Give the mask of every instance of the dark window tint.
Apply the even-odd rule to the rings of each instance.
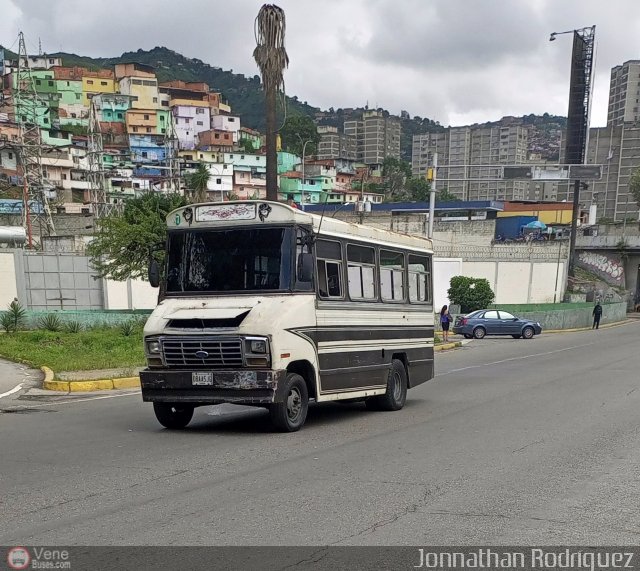
[[[353,245],[348,245],[347,250],[347,258],[349,262],[361,263],[375,265],[375,252],[373,248],[359,246]]]
[[[316,254],[317,258],[336,260],[342,260],[341,247],[339,242],[334,241],[322,240],[317,240],[316,245]]]
[[[231,230],[174,232],[169,237],[167,292],[220,292],[266,290],[290,290],[291,278],[292,239],[291,230],[278,228],[253,229],[253,228]]]

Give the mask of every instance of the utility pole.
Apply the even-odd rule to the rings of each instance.
[[[165,154],[165,162],[168,169],[168,189],[170,193],[180,193],[180,163],[177,151],[179,147],[173,112],[169,110],[167,125],[164,138]]]
[[[23,180],[23,224],[27,232],[29,248],[33,248],[33,221],[39,223],[41,228],[44,223],[47,235],[55,235],[55,230],[46,193],[48,188],[53,188],[45,179],[42,163],[42,143],[40,126],[38,123],[39,113],[44,114],[50,113],[50,108],[37,94],[29,65],[25,43],[24,34],[19,32],[18,68],[14,76],[12,88],[15,121],[19,127],[20,158]],[[35,207],[34,212],[30,210]]]
[[[103,156],[103,143],[99,117],[99,106],[102,101],[100,95],[95,95],[90,101],[88,143],[87,155],[89,166],[90,200],[92,207],[93,213],[96,218],[101,218],[109,215],[109,207],[106,195],[106,180],[104,171]]]
[[[428,238],[433,239],[434,224],[435,212],[436,190],[437,169],[438,163],[438,154],[436,151],[433,156],[433,165],[430,190],[429,212],[428,229]]]

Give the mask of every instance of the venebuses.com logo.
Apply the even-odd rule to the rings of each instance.
[[[7,554],[7,563],[10,568],[16,570],[23,570],[28,568],[31,561],[31,557],[28,550],[24,547],[18,546],[9,550]]]
[[[53,549],[41,547],[32,547],[28,549],[22,546],[17,546],[10,549],[7,553],[7,562],[9,569],[16,570],[36,569],[51,570],[67,570],[71,568],[70,555],[68,550],[64,549]]]

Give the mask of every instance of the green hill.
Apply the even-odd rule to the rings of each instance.
[[[120,57],[104,58],[94,58],[62,52],[51,54],[62,58],[64,65],[85,67],[91,69],[110,67],[117,63],[133,61],[153,66],[156,70],[159,81],[180,80],[206,83],[213,89],[222,93],[222,99],[230,104],[234,114],[240,115],[243,125],[265,132],[264,99],[259,75],[247,76],[213,66],[199,59],[186,57],[165,47],[156,47],[150,50],[140,50],[123,53]],[[508,117],[485,125],[518,124],[531,126],[530,151],[540,153],[543,158],[555,159],[558,152],[558,131],[566,127],[566,118],[544,114],[543,116],[529,115],[522,117]],[[318,124],[335,126],[341,130],[345,120],[358,117],[365,108],[331,109],[325,111],[301,101],[295,96],[287,96],[286,101],[286,115],[303,114],[312,117]],[[417,116],[412,117],[408,112],[402,111],[401,157],[407,161],[411,160],[412,139],[414,135],[445,130],[437,121]],[[279,114],[282,121],[285,111],[281,108]],[[16,56],[7,50],[7,57]]]

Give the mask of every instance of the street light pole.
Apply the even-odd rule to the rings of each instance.
[[[309,139],[303,142],[302,138],[298,133],[297,135],[300,141],[303,145],[302,160],[302,171],[301,194],[301,208],[304,212],[305,208],[305,195],[304,191],[305,177],[305,165],[306,149],[306,145],[313,141]]]

